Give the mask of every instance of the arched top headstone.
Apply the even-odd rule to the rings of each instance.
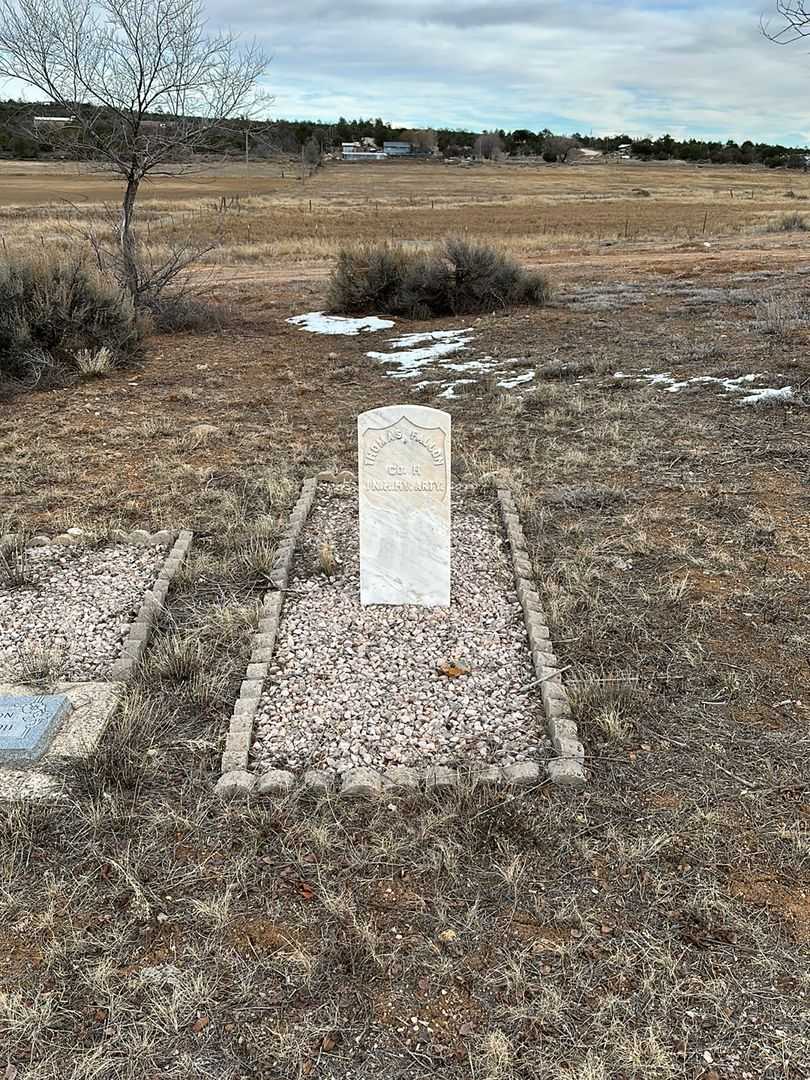
[[[358,437],[361,604],[450,606],[451,416],[443,411],[420,405],[403,404],[372,409],[358,416]]]

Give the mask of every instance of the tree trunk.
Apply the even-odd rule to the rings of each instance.
[[[129,293],[134,303],[137,303],[139,294],[139,279],[134,230],[134,218],[135,202],[139,185],[139,178],[130,173],[128,177],[123,202],[119,230],[119,240],[122,264],[122,283]]]

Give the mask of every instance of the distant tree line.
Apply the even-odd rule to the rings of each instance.
[[[477,156],[492,160],[501,157],[541,157],[548,161],[563,160],[572,147],[584,147],[617,154],[620,147],[628,147],[627,153],[644,160],[676,160],[722,164],[759,164],[771,167],[805,168],[807,148],[747,140],[741,143],[690,138],[679,141],[668,134],[655,138],[635,138],[625,133],[609,136],[590,136],[576,132],[562,136],[546,128],[535,133],[527,129],[478,131],[445,128],[417,129],[392,126],[381,119],[340,119],[335,123],[284,120],[252,121],[230,118],[209,135],[204,151],[217,155],[239,155],[245,152],[246,140],[251,157],[303,154],[309,164],[343,143],[371,138],[380,146],[387,141],[408,141],[426,153],[436,150],[445,157]],[[55,148],[48,142],[47,129],[35,130],[32,117],[55,113],[52,105],[10,101],[0,102],[0,152],[20,159],[51,155]],[[171,119],[157,114],[155,120]]]

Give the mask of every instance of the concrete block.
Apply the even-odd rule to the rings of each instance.
[[[264,663],[250,663],[247,668],[246,675],[247,680],[263,680],[266,678],[268,671],[268,664]]]
[[[253,792],[256,782],[255,776],[246,770],[234,770],[221,775],[215,787],[215,793],[224,801],[228,801],[246,798]]]
[[[557,737],[553,742],[559,758],[578,762],[580,765],[584,764],[585,756],[585,750],[583,744],[579,741],[575,739]]]
[[[263,684],[263,680],[253,679],[246,679],[242,681],[240,689],[240,699],[254,699],[258,700],[261,696]]]
[[[428,768],[425,778],[425,787],[427,792],[438,792],[447,791],[456,787],[458,778],[456,771],[448,767],[439,765]]]
[[[140,661],[146,648],[147,641],[140,639],[136,639],[128,638],[123,645],[120,659],[130,659],[136,662]]]
[[[503,769],[498,766],[490,765],[482,768],[474,773],[474,781],[477,786],[492,787],[499,787],[503,785],[505,781]]]
[[[225,753],[247,753],[250,748],[252,728],[248,730],[234,731],[230,730],[226,737]]]
[[[221,773],[225,773],[235,771],[247,770],[248,764],[248,750],[242,751],[227,751],[223,753],[221,761]]]
[[[339,794],[341,798],[367,798],[371,799],[379,797],[383,790],[383,783],[382,778],[376,770],[364,767],[348,769],[342,774]]]
[[[327,794],[332,790],[334,779],[330,773],[320,770],[307,770],[303,775],[301,780],[302,790],[307,794],[315,796],[319,796]]]
[[[274,652],[273,648],[259,647],[254,647],[250,657],[250,663],[269,667],[269,664],[272,660]]]
[[[113,681],[130,682],[134,676],[136,667],[136,662],[130,658],[126,658],[115,661],[112,665],[109,672],[109,679]]]
[[[503,767],[504,781],[511,786],[521,788],[536,786],[541,781],[541,768],[536,762],[519,762]]]
[[[546,770],[553,784],[578,790],[584,789],[587,784],[587,777],[583,765],[570,758],[556,758],[549,760],[546,764]]]
[[[416,769],[402,766],[385,769],[383,779],[386,789],[402,793],[419,791],[419,775]]]
[[[263,796],[282,796],[291,792],[295,784],[295,777],[293,773],[285,770],[277,769],[271,769],[260,774],[256,787],[256,794]]]

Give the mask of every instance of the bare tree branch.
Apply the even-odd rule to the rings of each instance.
[[[764,15],[760,21],[761,29],[764,35],[772,42],[782,45],[789,45],[803,38],[810,37],[810,3],[796,0],[776,0],[776,12],[780,19],[780,28],[775,31],[771,29],[770,21],[765,20]]]

